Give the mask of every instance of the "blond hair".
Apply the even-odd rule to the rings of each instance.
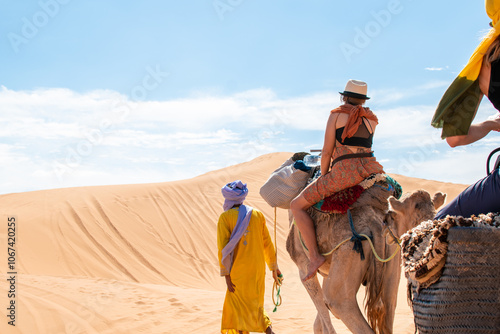
[[[490,63],[500,58],[500,36],[498,36],[492,43],[489,47],[486,53],[486,60]]]

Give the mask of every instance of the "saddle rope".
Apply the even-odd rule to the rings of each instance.
[[[396,255],[401,248],[400,241],[394,234],[391,229],[387,227],[391,235],[396,242],[398,246],[395,251],[392,255],[385,259],[381,258],[376,251],[373,243],[368,235],[361,233],[355,235],[361,236],[368,240],[372,251],[374,255],[377,260],[383,263],[391,261]],[[330,255],[343,245],[345,243],[352,240],[352,236],[342,241],[338,244],[331,250],[328,252],[320,254],[326,256]],[[302,238],[300,231],[299,232],[299,238],[302,245],[307,252],[308,250]],[[295,219],[293,223],[295,224]]]

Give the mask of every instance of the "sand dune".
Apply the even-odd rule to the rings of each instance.
[[[225,291],[224,281],[219,275],[216,253],[216,223],[223,206],[220,189],[225,183],[237,179],[247,182],[250,190],[247,203],[262,210],[266,217],[271,234],[274,233],[274,212],[259,195],[259,189],[272,171],[292,154],[274,153],[247,162],[182,181],[152,184],[71,188],[2,195],[0,199],[1,226],[0,285],[0,304],[3,310],[0,333],[175,333],[184,332],[205,334],[219,332],[221,310]],[[265,306],[274,322],[276,333],[310,333],[316,311],[299,280],[296,268],[289,258],[284,246],[288,230],[288,212],[278,209],[277,230],[278,261],[286,280],[282,290],[283,304],[276,313],[272,313],[271,280],[268,276]],[[7,262],[7,219],[14,216],[17,222],[16,239],[16,327],[8,326],[9,287]],[[455,197],[466,186],[391,175],[402,185],[405,192],[420,189],[447,192],[449,199]],[[396,319],[396,333],[414,333],[412,313],[406,303],[404,278],[401,283]],[[334,319],[334,325],[340,334],[349,332],[339,320]]]

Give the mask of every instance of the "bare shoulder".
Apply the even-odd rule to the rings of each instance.
[[[341,113],[332,113],[333,116],[334,114],[336,118],[335,119],[336,122],[334,123],[336,128],[340,128],[346,125],[347,121],[349,117],[349,114]]]

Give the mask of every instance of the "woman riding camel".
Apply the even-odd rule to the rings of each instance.
[[[367,85],[363,81],[349,80],[346,85],[345,90],[341,93],[343,105],[331,111],[326,127],[324,143],[321,156],[321,176],[304,189],[291,203],[291,209],[306,246],[309,251],[309,258],[308,273],[303,280],[307,280],[315,276],[317,271],[325,261],[324,257],[319,253],[314,224],[306,210],[321,200],[335,193],[358,184],[372,174],[384,173],[383,168],[376,160],[371,149],[374,132],[378,122],[376,115],[368,108],[363,106],[367,98]]]

